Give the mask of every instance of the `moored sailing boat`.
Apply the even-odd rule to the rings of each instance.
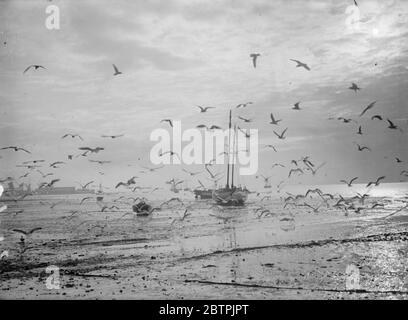
[[[213,191],[212,196],[213,200],[219,205],[226,206],[243,206],[247,200],[249,191],[245,188],[234,186],[234,180],[235,158],[236,154],[237,132],[235,125],[232,134],[233,137],[232,142],[233,147],[232,156],[232,163],[230,163],[230,152],[228,152],[227,177],[226,185],[224,188],[220,188]],[[231,125],[232,127],[231,119],[232,113],[230,109],[229,120],[229,134],[228,151],[230,151],[231,141]]]
[[[103,193],[102,184],[99,184],[99,190],[97,191],[97,195],[96,199],[99,203],[99,201],[103,201]]]

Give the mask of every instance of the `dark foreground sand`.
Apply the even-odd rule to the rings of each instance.
[[[408,299],[408,217],[402,214],[386,219],[379,217],[318,222],[306,224],[298,223],[296,230],[283,232],[270,241],[259,244],[249,241],[245,242],[239,241],[239,237],[245,236],[245,225],[230,221],[218,221],[215,236],[224,235],[222,249],[205,244],[211,242],[208,231],[198,234],[183,226],[167,231],[173,234],[172,240],[158,238],[153,241],[140,225],[136,236],[103,237],[93,234],[75,239],[37,239],[32,249],[22,254],[0,261],[0,298],[5,299],[250,299]],[[359,290],[353,291],[346,290],[346,270],[349,265],[355,266],[360,273]],[[60,289],[48,289],[46,285],[47,277],[46,268],[52,264],[60,268]],[[203,250],[197,250],[193,243],[202,244]],[[128,226],[135,222],[123,220]],[[259,221],[265,226],[268,219]],[[278,230],[270,229],[273,236]]]

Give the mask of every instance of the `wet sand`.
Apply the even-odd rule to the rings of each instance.
[[[184,221],[171,224],[174,218],[182,214],[182,210],[173,208],[164,209],[146,218],[127,216],[119,220],[128,209],[128,203],[119,204],[119,212],[98,212],[95,203],[87,204],[86,214],[67,220],[67,208],[74,209],[78,199],[66,199],[67,203],[48,211],[40,204],[41,199],[30,199],[10,206],[30,208],[31,214],[7,215],[2,218],[1,230],[5,239],[0,245],[1,250],[9,250],[10,256],[0,261],[0,298],[5,299],[408,299],[408,216],[403,212],[387,219],[383,218],[402,204],[385,198],[386,208],[359,215],[344,216],[343,212],[330,208],[317,213],[303,212],[290,212],[293,222],[282,221],[283,210],[274,216],[258,219],[250,204],[247,208],[226,210],[210,209],[211,203],[204,201],[192,201],[192,215]],[[350,264],[358,268],[360,276],[359,290],[346,290],[346,269]],[[22,253],[18,235],[7,230],[15,228],[31,229],[38,226],[44,228],[27,239],[26,251]],[[47,289],[47,266],[58,266],[60,275],[60,289]],[[278,209],[278,200],[263,205]]]

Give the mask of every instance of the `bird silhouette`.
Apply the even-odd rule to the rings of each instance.
[[[270,115],[271,120],[270,124],[277,125],[279,125],[277,124],[283,120],[280,119],[275,119],[272,113]]]
[[[387,119],[387,121],[389,124],[388,128],[391,129],[399,129],[398,126],[395,125],[391,120]]]
[[[377,101],[375,101],[371,103],[361,112],[360,117],[364,115],[367,111],[373,108]]]
[[[24,236],[29,236],[33,234],[35,232],[42,229],[41,227],[36,227],[38,228],[34,228],[28,231],[26,231],[19,229],[12,229],[13,232],[19,233],[23,235]]]
[[[251,56],[253,64],[254,68],[256,68],[257,62],[257,58],[262,55],[258,53],[252,53],[251,55],[250,53],[250,58]]]
[[[382,176],[378,178],[377,179],[375,182],[369,182],[366,187],[368,188],[369,187],[372,185],[378,186],[380,183],[380,181],[386,178],[385,176]]]
[[[46,68],[44,66],[40,65],[31,65],[27,67],[23,72],[24,75],[28,70],[31,70],[29,69],[34,68],[34,70],[39,70],[37,69],[41,68],[45,70]]]
[[[112,64],[112,65],[114,69],[114,76],[122,74],[123,73],[119,71],[115,64]]]
[[[247,103],[242,103],[237,105],[236,107],[237,109],[240,108],[244,108],[251,104],[253,104],[253,102],[245,102]]]
[[[348,183],[346,180],[340,180],[340,182],[347,184],[348,187],[351,187],[353,182],[357,180],[358,178],[359,177],[354,177],[356,178],[352,178]]]
[[[11,149],[15,151],[15,152],[19,151],[23,151],[27,153],[31,154],[31,152],[23,148],[15,146],[7,146],[9,147],[4,147],[0,149],[0,150],[4,150]]]
[[[209,109],[213,109],[215,107],[206,107],[198,106],[196,107],[200,108],[200,112],[203,113],[207,112]]]
[[[358,151],[364,151],[365,150],[370,151],[372,150],[368,147],[359,145],[360,144],[354,143],[357,145],[358,149]]]
[[[301,110],[300,106],[300,102],[296,102],[298,103],[295,103],[293,108],[291,109],[296,110]]]
[[[88,147],[82,147],[78,148],[79,150],[86,151],[93,153],[99,153],[101,151],[106,150],[102,147],[98,147],[94,148]]]
[[[249,123],[253,121],[250,119],[244,118],[240,116],[238,116],[238,118],[246,123]]]
[[[351,87],[349,87],[350,90],[354,90],[356,92],[359,90],[361,90],[361,88],[359,88],[357,84],[353,83],[352,83]]]
[[[67,137],[69,137],[73,138],[77,137],[81,140],[83,141],[83,138],[78,134],[72,134],[68,133],[64,135],[61,137],[63,139]]]
[[[276,133],[278,132],[273,131],[276,136],[280,139],[282,140],[286,138],[285,135],[286,132],[288,128],[287,128],[280,134]]]
[[[307,70],[309,71],[311,70],[309,66],[305,63],[302,62],[298,60],[292,59],[289,60],[296,62],[297,63],[296,67],[299,68],[297,67],[302,67]]]
[[[170,127],[173,127],[173,123],[172,120],[168,119],[164,119],[159,122],[165,122],[169,123]]]

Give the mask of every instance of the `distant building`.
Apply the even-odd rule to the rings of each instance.
[[[34,194],[49,195],[53,195],[72,194],[91,194],[95,193],[94,190],[86,189],[75,189],[75,187],[44,187],[39,189],[38,189],[33,192]]]

